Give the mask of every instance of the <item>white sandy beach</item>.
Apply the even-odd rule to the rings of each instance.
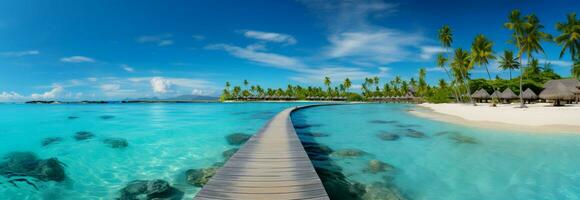
[[[488,104],[479,103],[477,107],[470,104],[431,104],[425,103],[418,105],[418,109],[411,111],[412,114],[437,120],[449,122],[488,128],[511,129],[539,132],[571,132],[580,133],[580,104],[568,105],[564,107],[554,107],[547,103],[527,104],[528,108],[523,109],[517,108],[520,104],[500,104],[496,107],[492,107]]]

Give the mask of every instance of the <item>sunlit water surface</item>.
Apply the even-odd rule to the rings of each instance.
[[[480,129],[417,118],[406,111],[415,108],[411,105],[379,104],[372,105],[352,105],[316,107],[298,111],[293,114],[293,120],[303,142],[311,142],[327,146],[334,151],[349,149],[362,150],[368,154],[360,156],[344,157],[329,155],[329,160],[321,159],[313,164],[318,167],[329,167],[329,163],[337,165],[331,169],[342,173],[347,181],[367,185],[378,182],[393,188],[407,199],[418,200],[485,200],[494,199],[503,200],[520,199],[531,200],[580,199],[580,134],[548,133],[544,134]],[[367,171],[369,160],[378,160],[391,165],[395,169],[374,173]],[[397,134],[399,139],[385,140],[379,138],[380,134]],[[417,132],[423,133],[424,137],[417,136]]]
[[[187,169],[207,167],[223,160],[222,151],[232,148],[223,137],[233,133],[242,133],[253,134],[258,130],[272,117],[285,108],[300,104],[286,103],[232,103],[228,104],[210,103],[197,103],[195,104],[144,104],[100,105],[30,105],[0,104],[0,156],[16,151],[25,151],[34,152],[41,159],[55,157],[65,164],[67,179],[62,182],[45,182],[32,180],[39,190],[24,182],[9,183],[10,179],[0,176],[0,200],[41,199],[113,199],[119,196],[119,190],[133,180],[142,180],[163,179],[185,193],[184,199],[191,199],[199,189],[186,183],[184,173]],[[106,137],[125,138],[129,144],[127,148],[114,149],[102,142]],[[79,131],[88,131],[96,136],[91,139],[77,142],[72,136]],[[62,137],[63,141],[43,147],[40,142],[46,137]]]

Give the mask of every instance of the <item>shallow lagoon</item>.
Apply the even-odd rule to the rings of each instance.
[[[479,129],[449,124],[415,117],[406,112],[413,105],[378,104],[317,107],[301,110],[293,114],[293,120],[303,141],[311,145],[324,144],[336,152],[324,155],[313,163],[319,167],[326,167],[336,176],[342,176],[360,195],[374,183],[381,182],[377,186],[396,191],[408,199],[580,199],[580,136],[575,134],[535,134]],[[32,151],[42,159],[56,157],[66,165],[67,180],[61,183],[34,181],[39,190],[23,182],[16,182],[17,187],[9,183],[9,179],[0,176],[0,199],[112,199],[118,196],[120,190],[132,180],[164,179],[185,193],[184,199],[191,199],[200,189],[186,183],[184,173],[188,169],[209,167],[223,160],[222,152],[234,147],[226,141],[225,137],[233,133],[253,134],[278,112],[288,107],[303,104],[283,103],[235,103],[229,104],[134,104],[112,105],[18,105],[0,104],[0,154],[16,151]],[[110,137],[127,139],[127,148],[115,148],[102,141]],[[377,171],[368,170],[369,160],[377,160],[391,166]],[[94,134],[93,138],[78,141],[73,137],[77,131],[87,131]],[[61,137],[63,141],[57,141],[44,147],[40,143],[46,137]],[[362,150],[361,155],[351,152],[342,155],[337,152],[351,149]]]
[[[32,151],[41,159],[55,157],[66,165],[67,180],[63,182],[45,182],[32,180],[39,190],[24,182],[9,183],[10,179],[0,176],[0,199],[113,199],[119,196],[118,191],[127,185],[131,180],[141,180],[162,179],[168,181],[176,188],[185,192],[184,199],[191,199],[199,189],[186,183],[184,174],[187,169],[208,167],[217,162],[223,161],[222,152],[233,147],[224,138],[231,133],[242,133],[253,134],[258,130],[273,116],[283,109],[301,104],[287,103],[233,103],[229,104],[209,103],[196,103],[194,104],[151,104],[73,105],[40,105],[0,104],[0,157],[12,151]],[[127,140],[128,144],[127,148],[114,148],[109,144],[102,142],[107,138],[122,138]],[[93,138],[77,141],[73,136],[80,131],[87,131],[94,134]],[[61,137],[63,141],[56,141],[44,147],[40,143],[46,137]]]
[[[314,166],[330,169],[329,171],[340,172],[356,191],[363,192],[374,183],[398,192],[407,199],[441,200],[490,199],[580,199],[580,138],[579,134],[545,134],[514,132],[480,129],[444,123],[416,117],[407,113],[407,109],[413,109],[413,105],[382,104],[315,107],[298,111],[293,114],[293,120],[303,141],[324,145],[333,150],[328,159],[314,162]],[[377,160],[388,164],[394,168],[373,173],[368,170],[369,160]],[[336,155],[337,151],[353,149],[365,151],[362,156],[344,156]]]

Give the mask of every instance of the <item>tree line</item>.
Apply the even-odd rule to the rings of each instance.
[[[232,86],[228,81],[221,97],[224,100],[253,96],[291,96],[301,99],[314,96],[331,97],[345,97],[349,100],[364,100],[371,97],[380,96],[401,96],[410,92],[432,102],[469,102],[475,104],[470,94],[477,89],[483,88],[491,92],[509,88],[518,93],[526,88],[539,92],[546,81],[562,78],[554,72],[549,62],[540,64],[538,58],[542,56],[546,57],[542,44],[546,42],[554,42],[561,47],[560,59],[568,54],[572,60],[571,77],[580,79],[580,57],[578,53],[580,49],[580,22],[576,18],[576,13],[567,14],[566,21],[556,23],[555,27],[559,34],[554,36],[544,31],[544,26],[535,14],[530,14],[523,16],[519,10],[512,10],[508,15],[503,27],[511,31],[510,39],[506,42],[514,46],[515,51],[505,50],[498,55],[494,50],[494,43],[483,34],[476,34],[469,50],[459,47],[453,48],[454,35],[451,27],[447,25],[442,26],[438,31],[438,39],[445,52],[437,54],[436,63],[445,73],[448,80],[440,79],[437,85],[430,86],[425,80],[426,72],[425,68],[419,69],[418,77],[404,80],[399,76],[382,84],[379,77],[366,77],[360,88],[361,93],[351,92],[352,82],[347,78],[334,84],[330,77],[324,77],[323,82],[326,87],[304,87],[297,85],[289,85],[285,88],[263,88],[258,85],[250,85],[248,81],[244,79],[243,86]],[[500,69],[509,71],[509,79],[503,79],[497,75],[493,78],[488,67],[493,60],[497,60]],[[471,74],[476,67],[485,69],[488,79],[472,79]],[[519,76],[512,78],[512,71],[520,70]],[[522,98],[520,107],[525,107]],[[492,103],[496,103],[497,99],[492,99]],[[523,63],[524,57],[527,62]]]

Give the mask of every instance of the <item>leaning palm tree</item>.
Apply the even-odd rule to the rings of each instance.
[[[518,69],[520,67],[520,63],[518,62],[517,58],[514,58],[513,53],[512,51],[506,50],[505,50],[503,54],[500,58],[498,67],[503,70],[509,70],[510,80],[512,79],[512,70]]]
[[[530,65],[533,58],[533,53],[544,53],[543,47],[541,45],[541,40],[547,41],[551,40],[551,35],[548,34],[541,31],[544,27],[544,26],[540,24],[539,20],[536,16],[532,14],[525,17],[526,21],[530,26],[524,29],[524,32],[520,39],[520,50],[518,54],[521,57],[524,53],[526,56],[528,61],[527,64]],[[520,97],[521,104],[520,107],[524,108],[526,107],[523,101],[523,97]],[[522,90],[522,78],[520,78],[520,93]],[[521,76],[523,76],[523,72]]]
[[[482,34],[477,35],[472,44],[470,57],[471,59],[470,65],[473,66],[477,65],[480,66],[484,66],[486,70],[490,83],[492,80],[488,67],[489,61],[495,59],[495,57],[493,54],[493,43],[489,40]],[[492,106],[495,106],[498,100],[492,97]],[[494,87],[492,83],[492,87],[495,93],[496,90],[495,85]]]
[[[576,20],[576,13],[569,13],[567,16],[567,22],[563,23],[559,22],[556,25],[556,29],[561,33],[553,40],[559,45],[563,47],[560,54],[560,60],[564,55],[568,51],[571,57],[571,60],[574,61],[571,72],[574,77],[578,78],[580,73],[576,68],[575,65],[580,58],[579,54],[580,50],[580,20]]]
[[[476,105],[472,98],[471,97],[471,90],[469,86],[469,72],[472,68],[473,67],[469,64],[471,63],[469,56],[469,52],[466,51],[461,48],[459,48],[455,50],[455,52],[454,57],[452,62],[451,65],[454,70],[457,71],[460,77],[461,78],[457,80],[461,80],[467,82],[466,86],[467,90],[467,95],[470,101],[474,106]]]
[[[524,20],[521,16],[521,15],[520,11],[516,9],[517,10],[512,10],[510,14],[508,16],[508,22],[504,24],[504,27],[508,29],[513,31],[512,36],[512,42],[515,42],[515,44],[519,51],[518,52],[518,57],[520,61],[521,64],[522,62],[522,42],[521,40],[523,36],[524,32],[524,30],[528,29],[531,25],[531,24]],[[520,79],[519,88],[521,92],[522,90],[523,78],[523,67],[524,66],[520,67]],[[520,101],[521,103],[520,107],[524,108],[526,107],[523,103],[523,98],[520,97]]]
[[[445,66],[446,62],[447,62],[447,58],[441,53],[437,55],[437,66],[443,69],[447,75],[450,81],[452,81],[453,80],[450,73]],[[457,92],[453,86],[452,88],[451,88],[456,101],[457,104],[459,101],[458,95]]]
[[[451,29],[448,25],[444,25],[439,29],[438,34],[438,38],[441,44],[445,49],[445,54],[446,52],[447,57],[449,57],[449,50],[453,42],[453,34]],[[451,80],[453,80],[450,73],[449,72],[445,66],[445,63],[441,57],[445,58],[444,57],[441,53],[439,56],[438,54],[438,65],[445,70],[450,82],[452,83],[451,87],[453,88],[454,93],[457,103],[459,100],[458,94],[458,89],[456,89],[453,86],[454,81]]]

